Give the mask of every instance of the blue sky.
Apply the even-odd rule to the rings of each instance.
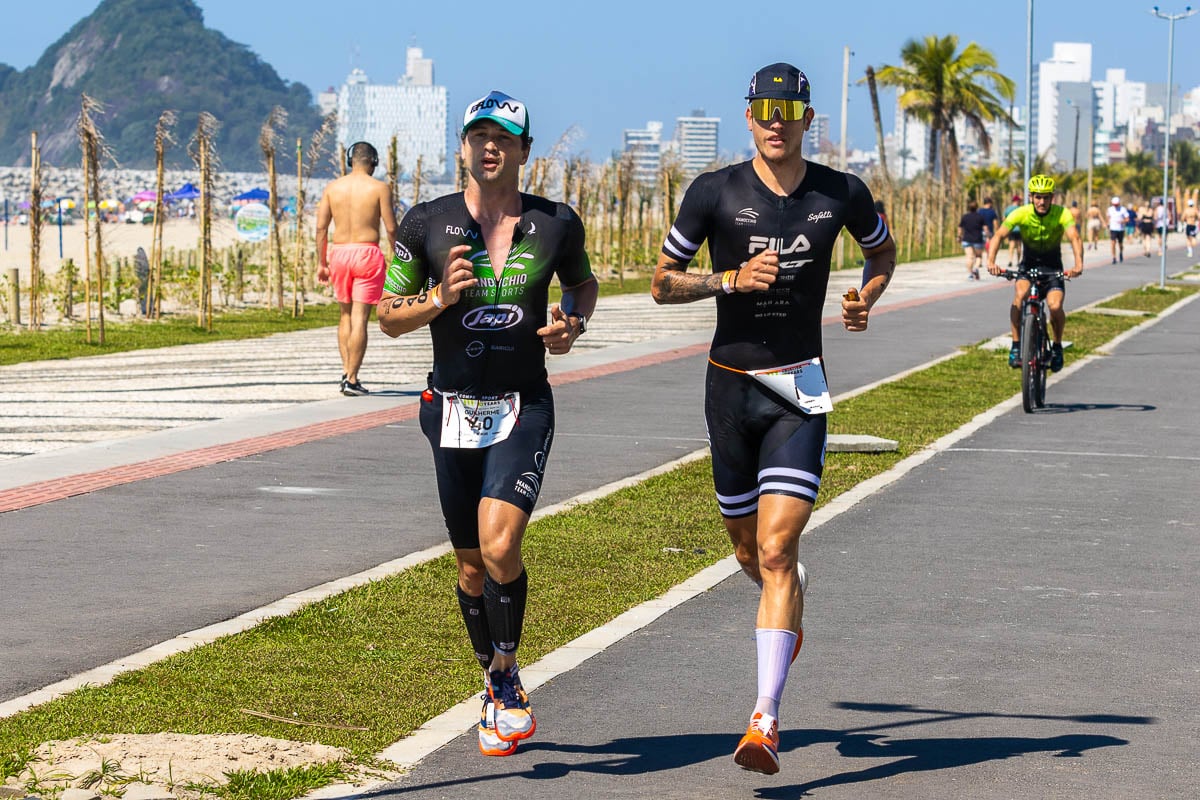
[[[1017,81],[1020,101],[1025,93],[1026,2],[883,0],[716,2],[709,0],[661,3],[614,0],[595,2],[524,0],[517,2],[337,2],[307,0],[198,0],[207,25],[255,51],[287,80],[304,82],[313,92],[341,83],[352,66],[361,66],[374,82],[393,82],[404,70],[404,47],[415,42],[434,60],[436,82],[448,87],[452,120],[467,102],[495,87],[529,103],[537,154],[546,152],[570,125],[578,125],[584,133],[573,149],[600,160],[619,147],[622,129],[642,127],[648,119],[663,120],[668,136],[676,118],[699,108],[722,119],[721,148],[730,151],[747,147],[742,99],[754,69],[776,61],[790,61],[805,71],[813,85],[813,107],[830,115],[834,139],[839,133],[843,46],[853,50],[848,127],[851,146],[873,148],[874,138],[867,87],[855,84],[868,64],[898,63],[900,46],[909,38],[956,33],[963,44],[973,40],[995,53],[1001,70]],[[1049,57],[1053,40],[1092,42],[1094,80],[1110,67],[1125,68],[1130,79],[1162,83],[1166,81],[1168,23],[1149,14],[1150,5],[1103,0],[1086,3],[1035,0],[1034,61]],[[6,2],[0,14],[0,61],[23,70],[77,21],[95,8],[100,0],[54,0],[52,13],[38,4]],[[1175,83],[1186,89],[1200,85],[1200,49],[1186,43],[1200,41],[1199,15],[1176,24]],[[890,129],[893,101],[884,97],[884,127]],[[1182,12],[1183,3],[1160,6],[1166,12]]]

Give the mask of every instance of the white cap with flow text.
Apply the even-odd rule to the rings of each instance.
[[[490,120],[499,124],[512,134],[519,136],[527,136],[529,131],[529,116],[525,104],[499,91],[494,90],[469,104],[465,112],[462,130],[464,134],[471,125],[482,120]]]

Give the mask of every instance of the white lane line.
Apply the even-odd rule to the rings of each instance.
[[[1095,452],[1091,451],[1070,451],[1026,449],[955,447],[947,448],[946,452],[964,452],[1016,454],[1111,458],[1146,459],[1172,461],[1200,461],[1200,456],[1170,456],[1155,454]]]
[[[269,619],[290,614],[305,605],[317,602],[373,581],[384,579],[451,552],[450,544],[444,543],[389,561],[367,570],[294,593],[267,605],[251,610],[231,619],[184,633],[174,638],[112,662],[91,669],[27,694],[0,703],[0,718],[7,717],[54,699],[86,685],[95,686],[106,684],[121,673],[146,667],[158,661],[201,645],[210,643],[221,637],[245,631]],[[535,510],[531,519],[536,520],[602,497],[707,455],[706,447],[661,466],[578,495],[558,504]],[[259,487],[264,491],[307,492],[322,491],[304,487]]]

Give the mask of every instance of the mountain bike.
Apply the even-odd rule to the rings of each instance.
[[[1016,270],[1005,270],[1003,276],[1009,280],[1023,279],[1031,282],[1030,291],[1022,303],[1019,327],[1022,397],[1023,410],[1031,414],[1035,409],[1044,407],[1046,382],[1051,360],[1051,340],[1048,327],[1048,316],[1045,302],[1046,286],[1048,282],[1065,275],[1059,268],[1031,267],[1023,266]]]

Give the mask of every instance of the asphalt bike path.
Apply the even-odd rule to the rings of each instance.
[[[731,757],[754,703],[756,588],[737,573],[532,692],[539,731],[510,758],[482,758],[471,730],[425,758],[402,780],[368,793],[379,798],[523,797],[692,798],[1072,798],[1192,797],[1200,780],[1194,749],[1198,727],[1195,652],[1200,604],[1194,577],[1200,569],[1200,501],[1195,480],[1200,462],[1200,409],[1195,396],[1200,365],[1200,302],[1191,302],[1114,346],[1111,356],[1088,359],[1051,378],[1045,410],[1025,415],[1016,396],[906,474],[805,535],[800,554],[810,573],[803,651],[791,673],[781,710],[781,773],[769,778],[738,770]],[[1085,281],[1068,289],[1078,299]]]
[[[0,702],[205,625],[225,620],[289,594],[445,542],[425,440],[410,420],[117,486],[0,515],[5,556],[0,565]],[[694,355],[558,387],[558,432],[541,505],[546,506],[669,461],[703,446],[701,407],[703,360],[702,345]],[[835,393],[865,385],[995,333],[1002,325],[1006,284],[949,284],[949,296],[935,302],[920,297],[879,309],[867,338],[844,334],[835,323],[827,326],[830,377]],[[1093,270],[1068,291],[1072,307],[1153,278],[1147,265]],[[83,446],[66,454],[74,471],[84,471],[103,451]],[[383,402],[412,404],[412,389]],[[635,356],[653,350],[653,343],[621,350]]]

